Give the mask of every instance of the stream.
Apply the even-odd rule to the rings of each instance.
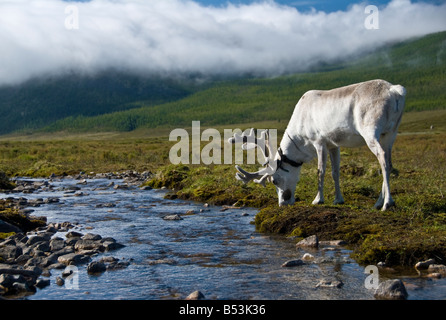
[[[0,194],[0,198],[23,197],[29,200],[55,198],[60,201],[29,208],[33,210],[32,215],[47,217],[47,222],[70,222],[76,225],[73,230],[83,233],[95,233],[105,237],[112,237],[126,247],[115,251],[101,253],[92,260],[112,256],[131,263],[126,268],[107,271],[97,275],[87,274],[87,265],[79,265],[76,274],[76,286],[56,286],[56,277],[60,276],[63,270],[51,270],[50,285],[26,297],[30,300],[51,300],[156,299],[183,299],[193,291],[199,290],[209,299],[221,299],[242,300],[251,299],[288,300],[293,299],[336,300],[373,299],[374,290],[365,288],[365,269],[350,258],[350,251],[340,246],[321,246],[317,249],[297,249],[294,240],[257,233],[253,223],[257,210],[250,208],[234,208],[224,209],[218,206],[209,206],[189,201],[163,199],[167,190],[142,190],[135,186],[115,187],[125,184],[122,180],[86,179],[82,185],[76,179],[56,179],[49,182],[51,188],[42,188],[32,193],[20,193]],[[380,274],[380,279],[400,278],[404,281],[410,299],[441,299],[446,297],[446,280],[421,277],[416,274],[415,268],[397,272]],[[301,258],[306,252],[314,256],[314,260],[295,267],[281,267],[285,261]],[[337,281],[343,284],[339,287],[317,287],[320,280]],[[164,220],[165,215],[178,215],[182,220]],[[50,181],[39,179],[25,179],[32,181]]]

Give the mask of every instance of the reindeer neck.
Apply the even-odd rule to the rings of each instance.
[[[313,156],[305,144],[305,141],[300,137],[291,134],[286,130],[283,136],[282,140],[280,144],[280,149],[281,147],[283,153],[290,159],[297,162],[307,162],[311,160]]]

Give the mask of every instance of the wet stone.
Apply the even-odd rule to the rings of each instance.
[[[58,257],[58,262],[63,264],[66,265],[76,265],[83,264],[89,262],[91,258],[88,256],[83,255],[81,254],[72,253],[68,254],[61,256]]]
[[[87,267],[87,271],[89,274],[93,274],[105,272],[107,270],[106,266],[103,262],[97,261],[87,264],[89,265]]]
[[[65,245],[65,241],[61,238],[57,237],[59,238],[54,238],[50,241],[49,245],[52,252],[57,251],[63,249]]]
[[[407,299],[408,295],[405,286],[401,280],[397,279],[398,280],[388,280],[380,283],[374,294],[376,299],[391,300],[403,300]]]
[[[282,264],[282,267],[294,267],[304,265],[304,262],[302,260],[298,259],[296,260],[289,260]]]
[[[174,221],[183,220],[183,218],[177,214],[173,214],[175,215],[167,215],[162,218],[165,220],[170,221]]]
[[[63,279],[60,277],[56,277],[56,284],[59,286],[63,286],[65,283],[64,279]]]
[[[82,238],[82,240],[100,240],[103,238],[98,234],[89,233],[85,234]]]
[[[316,288],[340,288],[343,286],[343,282],[338,280],[331,280],[323,279],[319,281],[319,282],[316,286]]]
[[[317,235],[312,235],[300,241],[296,244],[296,247],[307,247],[318,248],[319,244],[319,241]]]
[[[81,237],[83,236],[83,234],[75,231],[72,231],[68,232],[65,236],[66,238]]]
[[[419,270],[425,270],[429,268],[429,266],[435,264],[435,260],[433,259],[429,259],[427,260],[418,262],[417,264],[416,262],[415,268],[417,268]]]
[[[446,275],[446,265],[438,264],[430,264],[427,270],[430,273],[438,273],[442,275]]]
[[[95,250],[104,251],[105,249],[102,243],[98,241],[90,240],[83,240],[81,239],[75,243],[74,248],[76,251],[87,250]]]
[[[204,300],[205,298],[204,294],[200,291],[196,290],[198,291],[195,291],[188,295],[185,299],[186,300]]]

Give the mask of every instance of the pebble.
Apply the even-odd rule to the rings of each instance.
[[[315,260],[315,257],[312,255],[308,253],[306,253],[302,256],[302,260],[307,261],[311,261]]]
[[[56,284],[59,286],[63,286],[65,283],[64,279],[62,279],[62,278],[58,276],[57,278],[56,276]]]
[[[323,279],[319,281],[319,283],[314,287],[319,288],[340,288],[343,286],[343,282],[338,280],[331,280]]]

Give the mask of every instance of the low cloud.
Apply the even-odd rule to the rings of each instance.
[[[368,29],[363,25],[366,18],[365,7],[373,2],[353,5],[346,11],[327,13],[318,11],[300,12],[294,7],[280,5],[273,1],[256,2],[248,5],[227,5],[223,7],[205,7],[193,1],[177,0],[94,0],[87,2],[68,2],[60,0],[5,0],[0,2],[0,85],[18,83],[35,76],[73,71],[89,73],[112,68],[145,73],[168,74],[180,74],[197,73],[215,75],[246,73],[270,76],[303,70],[318,62],[341,58],[394,41],[438,31],[446,30],[446,3],[439,5],[403,0],[394,0],[386,6],[379,6],[379,30]]]

